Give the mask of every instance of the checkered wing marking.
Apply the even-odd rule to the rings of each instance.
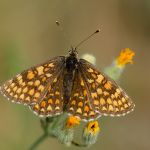
[[[95,110],[103,115],[117,116],[121,116],[126,114],[130,112],[134,109],[134,104],[132,101],[122,89],[111,79],[107,76],[95,69],[94,66],[85,60],[84,59],[80,59],[80,67],[83,73],[84,79],[87,86],[91,95],[91,102],[90,100],[91,105],[94,109]]]
[[[62,69],[58,76],[52,81],[51,86],[49,86],[48,91],[47,93],[39,103],[34,104],[30,106],[29,106],[32,111],[37,115],[41,117],[45,117],[54,116],[61,114],[63,111],[63,81],[65,69],[63,67]]]
[[[61,56],[57,57],[56,57],[44,63],[31,68],[27,70],[26,70],[20,74],[19,74],[12,79],[3,84],[0,88],[1,93],[11,101],[13,102],[25,104],[31,104],[40,101],[46,93],[52,81],[58,73],[58,69],[59,71],[62,67],[65,61],[65,57]]]
[[[89,95],[88,91],[81,74],[80,70],[76,69],[74,79],[72,91],[70,99],[67,106],[67,112],[72,115],[77,116],[84,121],[90,121],[95,119],[99,117],[100,115],[100,114],[94,111],[91,107],[89,101],[90,101],[89,99]]]

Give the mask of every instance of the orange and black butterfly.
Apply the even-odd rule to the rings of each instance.
[[[87,61],[83,59],[78,59],[78,54],[76,48],[72,48],[69,52],[68,56],[59,56],[52,59],[40,65],[36,66],[24,71],[5,83],[0,88],[1,93],[11,101],[16,103],[28,105],[33,112],[41,117],[48,117],[52,116],[59,115],[65,112],[72,115],[77,116],[82,120],[86,121],[90,121],[95,119],[103,115],[115,116],[119,116],[124,115],[128,113],[133,110],[134,104],[124,91],[112,80],[107,76],[101,72],[96,69],[92,64]]]

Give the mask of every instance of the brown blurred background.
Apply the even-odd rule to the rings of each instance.
[[[150,0],[65,0],[1,0],[0,1],[0,83],[2,83],[19,72],[29,67],[42,62],[57,55],[65,55],[72,44],[75,45],[85,37],[99,28],[101,29],[101,33],[94,37],[79,48],[80,55],[87,53],[93,54],[97,60],[97,68],[103,68],[111,64],[112,60],[117,56],[122,48],[128,47],[134,50],[136,54],[134,61],[134,65],[128,65],[123,74],[120,80],[121,85],[133,99],[136,105],[136,108],[134,112],[124,117],[117,118],[105,117],[100,118],[101,126],[101,131],[97,143],[89,149],[96,150],[105,150],[109,149],[114,150],[142,150],[140,149],[149,150],[150,148],[150,100],[149,96],[150,84],[150,71],[149,67],[150,63]],[[26,150],[34,140],[38,138],[42,133],[40,126],[39,119],[27,107],[9,102],[0,95],[0,150]],[[38,147],[38,150],[60,149],[64,150],[69,148],[67,148],[54,139],[48,139]],[[60,21],[67,37],[64,38],[63,34],[55,23],[56,19]],[[71,150],[79,149],[73,146]]]

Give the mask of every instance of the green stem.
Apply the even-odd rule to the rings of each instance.
[[[41,142],[42,142],[49,136],[47,135],[49,134],[45,133],[35,141],[28,150],[35,150]]]

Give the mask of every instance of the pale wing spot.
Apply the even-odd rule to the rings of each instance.
[[[46,75],[48,78],[52,76],[52,74],[48,73]]]
[[[122,103],[120,99],[118,102],[119,105],[122,105]]]
[[[28,85],[32,86],[33,84],[33,82],[31,81],[27,83],[29,84]]]
[[[18,88],[16,92],[16,93],[20,94],[22,89],[20,88]]]
[[[84,86],[84,83],[82,79],[80,84],[82,85],[80,86]]]
[[[56,95],[60,95],[60,92],[58,91],[55,92]]]
[[[18,80],[22,79],[22,75],[19,74],[17,77],[17,81]]]
[[[112,100],[109,98],[108,97],[107,102],[108,104],[112,104]]]
[[[79,95],[79,93],[75,93],[74,96],[74,97],[78,97]]]
[[[38,88],[39,91],[40,89],[41,93],[44,89],[44,86],[42,85],[41,84]]]
[[[24,99],[25,95],[24,97],[24,94],[21,94],[19,98]]]
[[[128,106],[127,104],[124,104],[124,107],[125,109],[129,107]]]
[[[113,101],[114,106],[118,106],[118,104],[116,100]]]
[[[24,81],[23,83],[20,84],[23,86],[25,86],[26,85]]]
[[[76,105],[76,101],[74,99],[71,103],[71,105]]]
[[[107,111],[107,109],[104,105],[102,108],[102,111]]]
[[[15,83],[12,83],[10,86],[12,89],[15,85]],[[7,87],[8,86],[5,86],[5,90]]]
[[[52,111],[52,107],[49,105],[48,104],[47,111]]]
[[[120,110],[123,111],[125,110],[122,106]]]
[[[26,86],[23,90],[23,93],[27,93],[28,89]]]
[[[54,67],[54,65],[55,64],[51,63],[47,65],[50,67]]]
[[[83,116],[86,117],[87,117],[87,113],[83,113]]]
[[[46,72],[50,69],[46,67],[44,70]]]
[[[60,104],[60,103],[59,99],[56,99],[55,103],[56,105],[59,104]]]
[[[35,86],[39,86],[40,85],[40,81],[38,80],[37,79],[34,83]]]
[[[18,97],[17,93],[14,97],[15,98],[17,99]]]
[[[89,115],[92,116],[94,116],[95,115],[94,111],[90,111]]]
[[[11,90],[9,87],[6,91],[9,93]]]
[[[96,98],[97,98],[97,93],[91,93],[91,95],[93,99]]]
[[[99,101],[98,100],[94,100],[94,105],[98,105],[97,106],[99,105]]]
[[[119,95],[116,91],[115,93],[115,97],[118,98],[119,96]]]
[[[44,67],[42,66],[40,66],[35,69],[38,71],[38,75],[41,75],[45,73],[43,71]]]
[[[34,94],[35,90],[33,89],[32,88],[29,92],[29,95],[33,96],[32,95]]]
[[[119,95],[121,92],[121,90],[119,88],[117,89],[116,90],[116,91]]]
[[[68,108],[72,111],[74,111],[74,108],[72,107]]]
[[[12,93],[11,91],[10,96],[13,96],[13,92]]]
[[[78,108],[76,112],[82,114],[82,112],[81,108]]]
[[[91,74],[94,79],[98,78],[97,77],[97,75],[93,73]]]
[[[126,100],[123,96],[122,101],[124,104],[126,101]]]
[[[43,108],[42,107],[40,111],[43,113],[45,112],[45,109]]]
[[[103,89],[99,88],[98,87],[97,92],[99,95],[102,94],[102,90]]]
[[[104,99],[105,98],[100,98],[100,104],[103,105],[106,103]]]
[[[40,93],[38,92],[36,92],[34,96],[34,97],[39,98],[40,97]]]
[[[98,78],[95,80],[99,83],[101,83],[104,78],[104,76],[100,74],[101,75],[97,75]]]
[[[104,96],[108,96],[110,94],[106,91],[103,92]]]
[[[87,71],[91,73],[94,72],[92,68],[89,68]]]
[[[35,107],[33,109],[39,110],[39,104],[37,104],[33,106]]]
[[[55,78],[53,82],[55,82],[53,83],[57,82],[57,78]]]
[[[26,99],[26,101],[30,101],[30,97],[28,97],[30,96],[26,97],[25,101]]]
[[[28,71],[27,78],[28,79],[30,80],[34,78],[35,76],[35,75],[32,71]]]
[[[58,106],[54,109],[56,110],[60,110],[60,107]]]
[[[95,81],[91,79],[86,80],[90,83],[93,83]]]
[[[114,109],[112,105],[109,105],[109,111],[113,111]]]
[[[23,79],[20,79],[19,82],[20,86],[23,82]]]
[[[116,97],[112,94],[111,93],[111,98],[114,99]]]

